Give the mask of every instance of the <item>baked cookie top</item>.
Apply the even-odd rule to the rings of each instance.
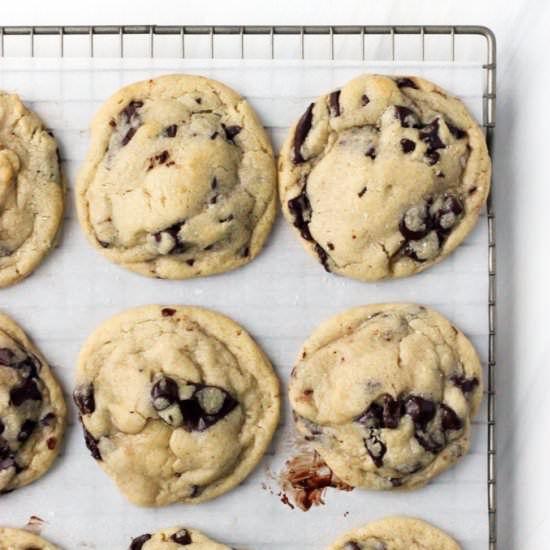
[[[471,420],[478,408],[482,395],[482,375],[480,362],[472,345],[462,333],[441,315],[424,307],[410,304],[376,304],[348,310],[324,322],[304,344],[291,377],[289,393],[297,428],[312,444],[336,475],[350,485],[370,489],[414,488],[422,485],[457,461],[469,448]]]
[[[179,527],[166,529],[153,534],[144,534],[133,539],[128,550],[178,550],[182,546],[186,546],[188,550],[232,550],[227,546],[213,541],[199,531],[191,529]]]
[[[305,246],[323,265],[327,271],[366,281],[411,275],[426,268],[449,254],[466,236],[474,226],[489,193],[491,165],[483,133],[462,103],[434,84],[417,77],[389,77],[378,75],[363,75],[311,104],[289,133],[279,158],[279,189],[284,215],[293,226]]]
[[[180,279],[228,271],[248,263],[259,253],[271,228],[276,210],[276,173],[273,155],[267,135],[250,105],[234,91],[222,84],[202,77],[183,75],[168,75],[124,87],[105,102],[93,121],[89,153],[78,178],[77,205],[81,224],[89,240],[109,259],[131,270],[153,277]]]
[[[45,474],[58,454],[66,422],[66,409],[62,392],[43,356],[29,340],[21,328],[5,315],[0,314],[0,494],[9,492],[28,484]]]
[[[74,398],[80,412],[87,446],[94,457],[132,503],[147,506],[158,506],[176,502],[198,503],[215,497],[233,488],[247,476],[262,457],[276,428],[279,416],[280,398],[278,381],[268,359],[242,327],[220,314],[201,308],[177,306],[148,306],[126,311],[104,323],[89,337],[80,354]]]
[[[19,529],[5,528],[0,528],[0,550],[59,550],[58,548],[40,537],[27,531]]]
[[[460,546],[452,538],[442,531],[423,521],[417,519],[405,517],[389,517],[371,523],[363,527],[355,529],[343,535],[326,550],[461,550]]]
[[[63,217],[64,192],[56,142],[44,127],[42,121],[24,106],[18,96],[0,92],[0,287],[6,287],[28,276],[37,266],[53,246]]]

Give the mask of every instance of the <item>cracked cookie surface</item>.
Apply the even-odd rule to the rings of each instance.
[[[0,314],[0,493],[7,493],[32,482],[46,473],[58,455],[66,422],[66,409],[62,392],[45,359],[27,337],[19,326],[7,316]]]
[[[317,258],[327,271],[366,281],[411,275],[428,267],[446,256],[461,243],[474,226],[489,193],[491,165],[483,132],[461,102],[430,82],[417,77],[389,77],[378,75],[363,75],[311,104],[289,133],[279,157],[279,191],[284,215],[293,226],[307,250]]]
[[[349,310],[323,323],[305,343],[291,377],[289,395],[298,431],[306,437],[338,477],[352,486],[373,489],[415,488],[421,486],[459,460],[469,449],[471,422],[478,408],[482,395],[482,373],[479,358],[469,340],[444,317],[432,310],[412,304],[375,304]]]
[[[129,550],[177,550],[184,546],[189,550],[232,550],[228,546],[215,542],[199,531],[193,529],[178,527],[174,527],[151,534],[147,533],[134,538],[129,546]]]
[[[105,102],[93,121],[89,153],[78,178],[77,203],[80,222],[89,240],[109,259],[129,269],[148,276],[172,279],[182,279],[228,271],[248,263],[259,253],[270,231],[276,213],[276,171],[271,146],[265,131],[249,104],[235,92],[222,84],[202,77],[183,75],[169,75],[126,86]]]
[[[19,529],[5,528],[0,528],[0,550],[59,550],[58,548],[44,539],[34,534],[24,530]]]
[[[64,192],[56,142],[44,127],[42,121],[33,113],[26,108],[17,96],[0,92],[0,287],[6,287],[28,276],[38,265],[54,245],[63,215]]]
[[[407,517],[390,517],[375,521],[363,527],[355,529],[343,535],[326,550],[461,550],[461,546],[448,535],[439,529],[421,520]]]
[[[241,326],[219,314],[202,308],[177,306],[147,306],[127,311],[105,322],[89,338],[80,353],[74,399],[79,410],[86,443],[92,455],[131,502],[145,506],[159,506],[177,502],[197,503],[211,499],[231,489],[243,480],[260,460],[270,442],[279,418],[280,398],[278,380],[266,356]]]

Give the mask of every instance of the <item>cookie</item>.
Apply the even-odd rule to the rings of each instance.
[[[128,550],[177,550],[181,546],[186,546],[188,550],[231,550],[230,547],[218,543],[213,541],[199,531],[191,529],[179,527],[175,527],[170,529],[166,529],[153,534],[144,534],[133,539]]]
[[[202,77],[182,75],[169,75],[136,83],[122,89],[105,102],[93,121],[89,153],[78,178],[77,203],[80,222],[89,240],[109,259],[133,271],[152,277],[182,279],[232,270],[250,262],[260,251],[270,231],[276,213],[276,167],[267,135],[249,104],[235,92],[222,84]]]
[[[279,164],[279,190],[284,214],[308,251],[316,257],[327,271],[366,281],[411,275],[425,269],[445,257],[461,243],[474,226],[489,193],[491,165],[483,133],[462,103],[434,84],[417,77],[390,77],[364,74],[311,104],[290,131],[281,152]]]
[[[324,322],[304,344],[291,377],[289,394],[298,431],[306,437],[336,475],[349,485],[370,489],[414,488],[421,486],[459,460],[469,449],[471,422],[478,409],[482,395],[482,374],[480,362],[475,350],[465,335],[438,313],[424,307],[411,304],[377,304],[348,310]]]
[[[28,484],[45,474],[58,455],[66,423],[66,408],[62,392],[45,359],[35,346],[31,343],[21,328],[5,315],[0,314],[0,494],[9,492]]]
[[[389,517],[371,523],[363,527],[355,529],[342,536],[326,549],[328,550],[455,550],[462,550],[457,542],[444,532],[421,520],[407,517]]]
[[[0,550],[59,550],[59,549],[42,538],[25,530],[0,527]]]
[[[45,128],[41,120],[24,106],[18,96],[0,92],[0,287],[5,287],[15,283],[29,275],[39,264],[54,245],[63,216],[64,191],[56,141]]]
[[[80,353],[74,399],[80,412],[87,446],[93,456],[131,502],[144,506],[159,506],[177,502],[199,503],[221,495],[241,482],[262,458],[276,428],[279,416],[280,398],[278,381],[268,359],[242,327],[220,314],[201,308],[177,306],[147,306],[126,311],[101,325],[89,338]]]

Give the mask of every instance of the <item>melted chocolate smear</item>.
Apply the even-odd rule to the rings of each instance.
[[[331,487],[345,491],[352,491],[353,487],[345,483],[338,478],[321,458],[317,452],[308,450],[286,461],[284,469],[280,476],[280,482],[283,489],[282,500],[292,508],[292,502],[303,511],[308,511],[313,506],[318,506],[324,504],[324,498],[327,487]]]
[[[169,126],[164,129],[163,134],[164,137],[173,138],[176,136],[177,130],[177,126],[178,125],[174,124]]]
[[[227,126],[222,123],[222,127],[225,133],[227,139],[231,141],[234,141],[235,136],[239,134],[240,133],[242,129],[241,127],[237,125]]]
[[[100,451],[98,447],[98,440],[94,438],[90,432],[83,426],[84,433],[85,443],[92,456],[96,460],[101,461],[102,457]]]
[[[19,406],[28,400],[38,401],[42,401],[42,395],[36,383],[33,379],[26,379],[22,385],[11,389],[10,394],[10,403],[15,406]]]
[[[141,550],[143,546],[146,542],[152,538],[152,535],[148,534],[144,534],[142,535],[137,537],[132,540],[130,545],[129,550]]]
[[[314,103],[311,103],[298,122],[295,131],[293,148],[294,152],[294,158],[293,160],[294,164],[300,164],[306,162],[301,153],[301,148],[312,126]]]
[[[404,138],[400,140],[400,143],[403,153],[407,154],[412,152],[414,151],[416,147],[416,143],[410,139]]]
[[[188,545],[192,544],[192,541],[190,533],[185,529],[180,529],[180,530],[173,534],[170,538],[172,541],[179,545]]]
[[[419,240],[425,237],[433,228],[433,221],[429,215],[428,206],[430,205],[426,205],[423,211],[419,213],[421,220],[422,227],[418,229],[410,229],[407,225],[407,212],[400,218],[399,227],[400,232],[407,241],[415,240]]]
[[[461,389],[463,393],[469,393],[473,391],[479,384],[479,380],[475,377],[471,378],[467,378],[459,375],[450,376],[450,380],[454,383],[453,384]]]
[[[73,399],[81,415],[87,415],[92,414],[95,410],[95,403],[94,388],[92,384],[86,385],[81,385],[76,388],[73,393]]]
[[[331,113],[332,116],[336,117],[340,116],[341,113],[339,100],[341,92],[342,91],[338,90],[333,92],[329,95],[329,102]]]
[[[400,88],[404,88],[409,87],[414,89],[418,89],[418,87],[416,83],[410,78],[406,77],[401,77],[403,78],[397,78],[395,79],[396,85]]]

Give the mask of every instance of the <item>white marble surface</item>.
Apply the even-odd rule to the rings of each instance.
[[[498,232],[499,303],[498,318],[498,463],[499,549],[543,550],[547,548],[550,528],[546,510],[546,496],[550,486],[550,471],[547,466],[550,443],[550,413],[544,403],[550,388],[550,372],[546,374],[548,343],[545,309],[549,301],[550,248],[545,238],[550,200],[550,165],[547,160],[548,154],[550,63],[547,59],[550,22],[550,3],[545,0],[518,0],[514,2],[493,0],[386,0],[318,0],[311,2],[292,0],[278,0],[271,5],[258,1],[226,1],[192,2],[160,0],[140,6],[134,1],[84,0],[72,3],[22,0],[12,3],[2,2],[1,24],[103,24],[107,23],[210,24],[347,24],[483,24],[493,28],[498,40],[498,95],[496,152],[494,158]]]

